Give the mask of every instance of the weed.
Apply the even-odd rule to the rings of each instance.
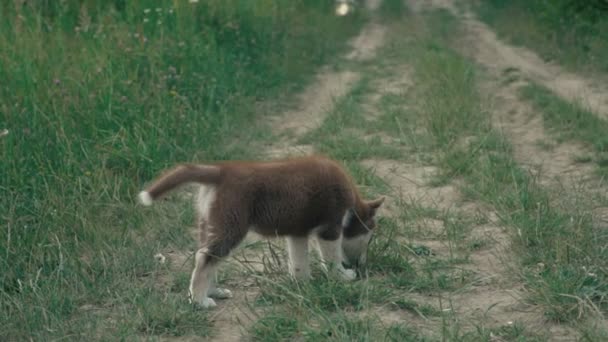
[[[260,341],[285,341],[290,339],[300,331],[299,323],[292,315],[285,313],[271,313],[257,320],[251,328],[250,328],[253,340]]]
[[[395,307],[399,309],[409,311],[416,314],[420,315],[423,317],[439,316],[440,314],[439,310],[430,305],[426,304],[420,304],[414,301],[409,300],[405,299],[400,299],[394,302]]]

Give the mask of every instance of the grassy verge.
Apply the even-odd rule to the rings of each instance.
[[[575,70],[583,70],[589,72],[608,72],[608,22],[606,15],[608,8],[603,1],[586,1],[582,2],[565,0],[554,1],[500,0],[479,1],[475,7],[481,19],[490,25],[503,37],[515,44],[524,46],[536,51],[544,58],[550,60],[555,60]]]
[[[260,116],[259,103],[272,103],[301,86],[321,63],[325,63],[345,48],[345,41],[360,29],[364,14],[336,19],[331,2],[321,1],[242,2],[244,1],[192,1],[103,2],[9,2],[1,3],[0,48],[0,129],[8,128],[9,134],[0,138],[0,213],[3,228],[0,232],[0,263],[3,270],[0,292],[0,335],[3,340],[76,338],[113,339],[153,336],[208,335],[213,331],[205,312],[195,311],[184,301],[187,279],[171,277],[168,266],[156,263],[153,257],[159,251],[186,250],[195,246],[187,231],[192,222],[191,209],[178,202],[146,212],[134,206],[133,194],[159,170],[177,161],[252,158],[254,153],[248,143],[268,135],[264,127],[253,121]]]

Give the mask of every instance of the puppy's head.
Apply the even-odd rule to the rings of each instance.
[[[356,211],[347,212],[343,220],[344,234],[342,246],[346,260],[349,264],[353,265],[365,263],[367,256],[367,250],[376,226],[376,213],[386,198],[381,197],[371,201],[365,201],[362,206]]]

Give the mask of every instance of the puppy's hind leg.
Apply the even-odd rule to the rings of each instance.
[[[223,237],[215,236],[207,241],[207,247],[199,249],[196,254],[195,263],[195,267],[192,274],[189,292],[191,300],[195,303],[204,308],[216,307],[216,302],[210,297],[219,298],[228,298],[233,295],[229,290],[225,289],[216,288],[214,284],[215,276],[215,272],[220,261],[224,258],[229,255],[230,251],[240,243],[246,234],[246,230],[242,229],[229,230],[232,234]]]
[[[213,260],[209,258],[209,252],[208,248],[200,248],[195,255],[195,266],[192,275],[189,290],[190,300],[204,308],[216,307],[215,301],[208,297],[208,292],[213,280],[217,266],[217,260]]]

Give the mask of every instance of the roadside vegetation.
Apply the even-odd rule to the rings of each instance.
[[[146,211],[136,206],[134,199],[141,186],[162,169],[176,162],[256,157],[248,142],[267,136],[259,118],[277,108],[306,83],[319,65],[329,62],[346,47],[347,39],[357,33],[365,19],[363,13],[336,19],[330,1],[254,1],[220,0],[216,1],[46,1],[42,2],[8,1],[0,3],[0,129],[8,129],[8,135],[0,137],[0,266],[2,270],[0,294],[0,340],[47,340],[60,338],[129,339],[136,335],[147,336],[197,334],[205,337],[213,330],[205,312],[193,310],[184,299],[187,284],[158,286],[167,266],[159,266],[153,256],[161,249],[173,248],[186,250],[196,245],[188,233],[192,223],[191,210],[181,202],[172,207]]]
[[[47,2],[37,5],[14,2],[0,5],[7,18],[0,27],[0,127],[10,131],[0,138],[0,216],[5,229],[0,230],[0,263],[3,270],[0,292],[0,340],[121,339],[213,338],[224,330],[258,341],[549,341],[565,330],[588,342],[607,339],[608,333],[599,323],[608,311],[608,237],[594,210],[608,205],[597,190],[575,185],[563,191],[517,160],[515,137],[501,130],[483,87],[488,72],[467,57],[463,29],[458,18],[446,10],[410,11],[401,0],[384,0],[375,14],[361,8],[346,17],[335,17],[332,1],[260,1],[216,0],[195,2]],[[234,291],[235,298],[220,302],[216,311],[196,309],[185,300],[192,260],[187,255],[197,246],[192,231],[193,215],[187,190],[148,211],[135,204],[134,194],[161,169],[180,161],[263,158],[264,148],[288,136],[297,147],[323,153],[345,164],[366,197],[387,196],[366,265],[357,267],[358,279],[347,283],[324,274],[313,255],[312,280],[298,283],[286,274],[285,253],[281,239],[248,241],[220,269],[219,282]],[[493,0],[479,3],[479,14],[502,34],[528,37],[515,43],[533,46],[575,70],[604,70],[608,64],[591,56],[604,56],[604,18],[593,17],[591,7],[603,12],[602,0],[579,8],[567,26],[547,19],[549,7],[564,17],[566,0],[555,3]],[[606,123],[580,105],[569,103],[530,81],[517,93],[543,120],[548,132],[558,143],[584,143],[590,154],[572,157],[579,163],[596,162],[599,171],[586,176],[601,180],[606,174]],[[327,110],[319,126],[297,137],[271,129],[267,115],[282,111],[311,80],[321,64],[358,74],[354,85]],[[384,44],[372,59],[361,61],[339,57],[348,50],[346,42],[370,20],[387,28]],[[153,257],[160,251],[170,256],[165,263]],[[508,290],[519,298],[493,297]]]
[[[569,0],[544,1],[540,0],[483,0],[474,2],[480,18],[493,27],[499,35],[505,38],[511,43],[524,46],[536,51],[546,60],[554,60],[576,71],[591,73],[599,71],[604,73],[608,72],[608,3],[604,0],[589,0],[585,1]]]

